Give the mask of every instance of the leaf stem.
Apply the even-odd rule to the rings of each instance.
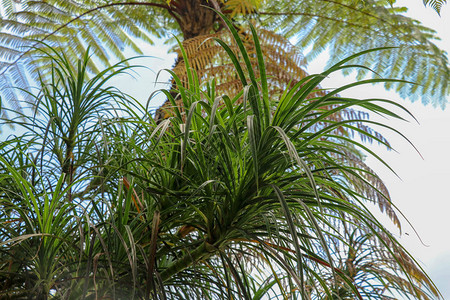
[[[181,258],[177,260],[171,265],[161,273],[161,278],[164,283],[173,276],[199,261],[207,259],[216,253],[219,249],[205,241],[202,244],[192,251],[187,253]]]

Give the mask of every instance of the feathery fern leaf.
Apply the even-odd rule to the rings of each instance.
[[[364,49],[388,46],[395,46],[399,49],[370,54],[361,58],[365,65],[374,67],[381,76],[387,78],[400,78],[417,83],[418,87],[405,83],[398,83],[396,88],[402,97],[414,100],[421,97],[423,103],[431,103],[436,106],[445,107],[450,93],[450,71],[447,53],[438,48],[433,42],[437,37],[434,30],[424,27],[417,21],[402,15],[406,8],[391,7],[386,1],[372,0],[362,1],[351,1],[343,0],[335,1],[327,0],[315,1],[306,0],[297,2],[275,2],[267,4],[259,14],[264,17],[263,23],[269,24],[280,29],[282,33],[289,37],[295,37],[298,46],[304,49],[310,47],[310,52],[305,56],[310,60],[326,49],[330,52],[329,64],[359,50]],[[360,78],[368,73],[364,70],[360,70]],[[388,83],[387,88],[392,87]]]
[[[90,71],[97,72],[100,66],[110,66],[111,62],[125,59],[123,52],[125,46],[129,46],[141,53],[134,40],[138,38],[151,43],[149,32],[159,34],[155,30],[160,24],[160,20],[155,19],[137,22],[136,17],[145,18],[143,13],[132,15],[126,14],[126,10],[106,7],[102,9],[96,9],[106,3],[102,1],[24,1],[20,3],[6,0],[2,2],[2,19],[0,23],[0,46],[5,51],[0,51],[0,60],[4,62],[0,70],[0,74],[7,77],[18,76],[18,70],[27,71],[20,75],[21,79],[35,78],[38,71],[45,76],[46,68],[39,68],[47,63],[42,58],[36,57],[34,48],[40,48],[40,44],[36,42],[44,40],[67,55],[72,61],[86,50],[86,45],[90,45],[94,50],[94,55],[97,59],[95,64],[90,60],[89,65]],[[13,91],[9,91],[7,96],[3,88],[1,92],[8,102],[21,98]],[[22,80],[18,86],[22,88],[28,88],[29,84],[27,80]],[[92,12],[83,17],[79,17],[88,11]],[[3,81],[5,85],[11,81]],[[14,67],[21,64],[20,68]],[[142,10],[142,6],[137,7]]]
[[[395,1],[377,0],[354,1],[350,0],[305,0],[294,2],[285,1],[233,0],[220,0],[217,4],[238,22],[244,17],[255,16],[270,29],[275,28],[289,38],[294,37],[302,48],[312,47],[307,56],[308,60],[326,49],[330,50],[330,63],[363,49],[385,46],[398,46],[397,50],[369,54],[364,57],[365,65],[371,64],[381,76],[400,78],[417,82],[417,87],[398,82],[395,87],[402,96],[414,100],[422,97],[422,102],[445,107],[450,90],[449,86],[450,76],[447,54],[432,43],[437,38],[434,31],[420,25],[417,21],[403,16],[405,8],[392,7]],[[38,67],[29,48],[35,40],[45,40],[73,57],[88,44],[96,50],[97,66],[90,66],[93,71],[101,65],[110,66],[110,60],[122,59],[122,47],[129,46],[140,53],[139,48],[135,43],[136,38],[152,43],[151,36],[167,37],[183,35],[187,39],[220,31],[224,24],[210,11],[204,13],[205,8],[201,5],[213,6],[212,2],[201,0],[192,1],[180,0],[156,0],[152,2],[137,1],[133,2],[105,2],[100,0],[80,1],[36,1],[28,0],[22,1],[4,0],[1,6],[0,45],[19,52],[5,51],[0,52],[0,60],[10,64],[23,64],[28,72],[35,73]],[[425,0],[426,4],[438,10],[446,0]],[[0,74],[9,76],[9,67],[5,65]],[[27,60],[22,60],[23,53],[30,51]],[[393,88],[392,83],[387,83],[386,88]],[[366,75],[362,69],[359,77]],[[68,42],[73,49],[67,49]],[[208,18],[201,18],[202,14]]]
[[[443,4],[447,3],[447,0],[423,0],[424,5],[428,5],[432,7],[437,13],[440,13],[440,11],[442,7]]]

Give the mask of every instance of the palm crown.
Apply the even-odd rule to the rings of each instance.
[[[172,298],[260,299],[266,295],[279,295],[285,298],[328,299],[384,299],[394,291],[420,299],[440,296],[432,282],[395,238],[373,216],[366,206],[366,201],[375,201],[397,221],[387,194],[377,183],[379,179],[362,161],[358,148],[369,150],[362,144],[336,132],[341,127],[360,132],[369,139],[388,145],[369,130],[358,130],[359,119],[337,120],[329,117],[355,105],[396,118],[402,117],[379,104],[401,107],[390,100],[343,98],[336,93],[353,86],[377,81],[355,83],[323,94],[316,92],[318,84],[332,72],[353,67],[351,61],[372,51],[365,51],[340,62],[321,74],[305,77],[278,97],[269,95],[264,61],[256,31],[251,27],[257,61],[255,67],[236,29],[228,22],[243,62],[239,62],[234,51],[223,41],[217,40],[229,55],[244,88],[233,97],[216,95],[214,81],[203,89],[181,46],[186,68],[187,85],[173,74],[179,90],[174,98],[170,91],[163,91],[173,105],[173,116],[156,123],[152,115],[139,103],[105,84],[109,77],[129,69],[121,63],[87,79],[88,53],[72,68],[68,58],[55,49],[46,50],[54,64],[50,79],[35,98],[41,118],[24,115],[16,120],[5,120],[29,129],[23,136],[11,137],[1,143],[0,184],[2,262],[0,276],[3,293],[8,296],[32,295],[37,298],[45,298],[49,295],[65,298]],[[178,96],[182,105],[175,105]]]

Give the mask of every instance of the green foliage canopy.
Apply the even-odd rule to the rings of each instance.
[[[326,49],[330,51],[330,65],[353,53],[370,48],[390,46],[399,46],[397,51],[373,53],[364,57],[364,64],[371,67],[382,77],[399,78],[419,83],[412,86],[401,82],[385,84],[387,88],[395,87],[400,94],[413,100],[421,98],[422,102],[445,107],[449,90],[450,74],[447,55],[432,42],[437,38],[434,31],[423,26],[417,21],[402,15],[407,9],[392,6],[396,1],[374,0],[355,1],[351,0],[253,1],[231,1],[220,1],[218,5],[238,23],[244,18],[253,18],[269,29],[273,28],[290,38],[294,38],[301,49],[312,48],[307,57],[312,58]],[[109,66],[111,61],[124,59],[122,52],[125,47],[130,47],[138,53],[142,53],[135,42],[138,38],[151,44],[153,37],[161,37],[173,42],[172,34],[182,39],[189,38],[219,30],[223,27],[217,17],[200,18],[195,15],[201,4],[212,6],[215,1],[186,1],[182,0],[162,1],[105,2],[97,0],[91,1],[22,1],[4,0],[1,7],[0,38],[0,89],[5,99],[16,109],[21,109],[13,86],[27,88],[30,77],[37,79],[39,66],[46,65],[42,58],[36,57],[30,49],[35,40],[45,40],[54,47],[60,49],[73,59],[85,50],[88,45],[93,49],[96,60],[89,63],[89,70],[96,73],[99,65]],[[446,0],[423,1],[438,11]],[[363,69],[359,71],[360,78],[368,73]]]
[[[380,179],[364,166],[358,148],[377,156],[365,146],[338,132],[341,127],[360,132],[369,139],[388,145],[369,130],[360,131],[357,123],[378,124],[367,120],[351,119],[337,121],[331,116],[351,107],[359,107],[395,118],[403,118],[384,106],[401,107],[392,101],[381,99],[356,99],[340,97],[336,94],[354,86],[383,80],[371,80],[354,83],[320,96],[315,92],[322,79],[336,71],[353,67],[351,61],[372,51],[366,51],[340,62],[321,74],[308,77],[274,100],[267,91],[267,78],[258,41],[253,31],[258,66],[254,69],[236,30],[230,27],[240,49],[241,64],[229,46],[218,40],[235,62],[236,72],[245,87],[236,97],[217,96],[213,81],[205,87],[199,86],[197,77],[187,62],[188,86],[178,84],[182,107],[177,106],[170,91],[163,91],[175,107],[173,116],[157,124],[147,109],[134,100],[105,84],[107,79],[129,69],[121,63],[88,79],[89,54],[73,63],[56,49],[44,50],[53,64],[49,83],[43,82],[39,94],[31,94],[42,117],[24,115],[12,120],[4,119],[5,123],[13,122],[28,129],[24,135],[8,137],[0,146],[0,263],[0,281],[2,297],[30,296],[44,299],[50,296],[71,299],[113,298],[228,299],[260,299],[265,295],[279,295],[284,298],[341,299],[382,299],[394,292],[419,299],[429,299],[440,296],[433,283],[398,242],[371,213],[366,204],[373,201],[390,205],[388,197],[372,183]]]

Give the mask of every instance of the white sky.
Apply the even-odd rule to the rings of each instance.
[[[445,111],[428,106],[424,106],[419,102],[411,103],[407,100],[403,100],[393,93],[387,93],[381,86],[368,88],[364,91],[383,96],[396,100],[407,108],[418,120],[420,125],[413,121],[409,123],[397,121],[391,121],[387,123],[406,135],[422,154],[423,160],[409,144],[394,134],[387,135],[388,139],[398,152],[388,152],[378,146],[377,153],[387,161],[399,175],[400,179],[370,158],[367,162],[380,176],[388,186],[393,201],[406,216],[417,231],[426,246],[421,243],[410,226],[403,222],[403,232],[410,235],[402,235],[401,240],[405,247],[421,262],[425,269],[441,291],[445,299],[450,299],[450,192],[446,189],[450,187],[450,104]],[[431,8],[424,8],[421,0],[398,1],[398,5],[406,6],[410,8],[408,15],[421,21],[424,25],[435,29],[442,40],[436,43],[444,50],[450,53],[450,8],[449,3],[443,7],[440,18]]]
[[[402,242],[415,258],[419,260],[441,291],[445,299],[450,299],[450,192],[446,189],[450,187],[450,107],[444,111],[429,106],[423,106],[420,102],[412,103],[407,100],[403,100],[393,92],[388,92],[380,85],[361,88],[343,94],[356,97],[363,97],[368,94],[398,101],[408,109],[419,121],[420,125],[410,118],[410,123],[391,120],[382,121],[406,135],[422,154],[423,158],[405,141],[397,135],[386,133],[387,138],[398,153],[388,151],[374,145],[371,147],[394,168],[401,180],[374,159],[369,158],[367,162],[385,182],[389,189],[393,201],[412,223],[426,246],[421,243],[407,222],[402,222],[403,229]],[[440,18],[433,9],[424,7],[421,0],[402,0],[397,2],[397,6],[406,6],[410,8],[408,15],[421,21],[424,25],[435,29],[443,40],[436,43],[444,50],[450,53],[450,5],[443,6]],[[140,69],[138,79],[131,80],[116,79],[113,84],[144,102],[154,88],[155,74],[148,70]],[[157,57],[138,61],[156,72],[163,68],[171,69],[175,55],[167,56],[167,47],[158,44],[154,47],[143,45],[146,55]],[[310,63],[308,68],[311,73],[320,72],[324,69],[326,53]],[[329,86],[338,86],[353,79],[336,76],[329,80]],[[159,82],[167,82],[168,74],[162,71]],[[162,102],[161,98],[152,104],[155,108]],[[157,88],[165,87],[161,84]]]

